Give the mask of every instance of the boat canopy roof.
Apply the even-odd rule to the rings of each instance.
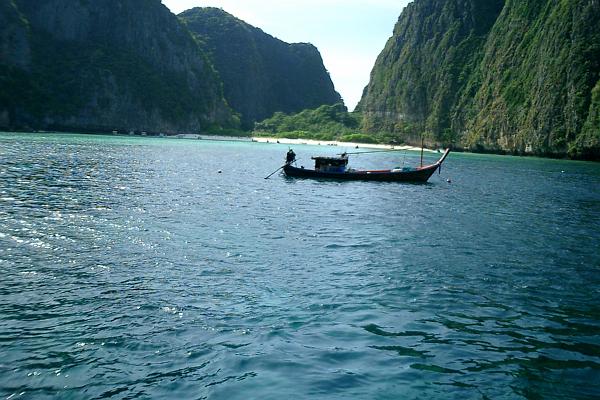
[[[343,156],[339,157],[312,157],[313,160],[315,160],[315,164],[328,165],[346,165],[348,162],[348,157],[346,156]]]
[[[334,157],[321,156],[317,156],[311,157],[313,160],[328,161],[333,161],[348,160],[348,157],[345,155],[342,156]]]
[[[311,157],[315,162],[315,169],[322,169],[324,168],[328,170],[332,168],[341,171],[345,168],[348,163],[348,156],[342,156],[340,157]]]

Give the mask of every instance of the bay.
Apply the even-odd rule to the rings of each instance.
[[[262,179],[282,164],[287,145],[87,135],[0,133],[0,398],[143,398],[278,399],[282,397],[332,399],[404,399],[441,398],[480,399],[596,398],[600,397],[600,168],[596,163],[451,153],[442,170],[425,185],[299,180],[278,176]],[[351,157],[352,167],[379,168],[418,163],[419,153],[407,152]],[[340,153],[341,147],[294,146],[301,163],[309,167],[311,155]]]

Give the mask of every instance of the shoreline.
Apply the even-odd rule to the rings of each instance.
[[[299,145],[328,146],[389,150],[421,151],[421,147],[406,145],[393,145],[358,143],[354,142],[323,141],[308,139],[288,139],[272,137],[240,136],[197,134],[173,134],[135,133],[95,131],[53,130],[16,130],[0,129],[0,133],[43,134],[70,134],[130,137],[166,138],[175,139],[188,139],[222,141],[254,142],[258,143]],[[579,157],[570,157],[566,154],[550,153],[524,153],[505,150],[480,149],[476,150],[452,147],[452,152],[457,153],[491,155],[555,160],[600,163],[600,156],[590,155]],[[423,148],[426,153],[440,153],[443,149]]]
[[[392,150],[398,150],[421,151],[420,147],[405,145],[368,144],[368,143],[349,142],[329,141],[324,141],[309,139],[291,139],[267,137],[251,137],[251,141],[259,143],[277,144],[300,145],[322,146],[345,147],[356,149],[362,148],[369,149]],[[439,153],[439,149],[432,149],[424,148],[424,152]]]

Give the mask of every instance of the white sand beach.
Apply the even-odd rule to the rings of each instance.
[[[290,139],[280,138],[258,137],[251,137],[252,141],[262,143],[297,145],[331,146],[335,146],[347,148],[365,148],[370,149],[393,150],[402,150],[421,151],[420,147],[405,145],[397,145],[371,144],[350,142],[328,141],[324,141],[305,139]],[[435,153],[439,151],[436,149],[429,149],[425,148],[423,151]]]

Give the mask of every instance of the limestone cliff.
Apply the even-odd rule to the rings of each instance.
[[[5,93],[0,106],[9,117],[5,124],[9,128],[27,128],[107,131],[112,129],[175,132],[201,131],[215,124],[228,126],[235,123],[232,112],[224,100],[219,79],[206,55],[186,28],[159,0],[16,0],[0,0],[3,7],[0,18],[14,18],[4,9],[17,10],[24,25],[29,30],[30,62],[24,55],[21,62],[7,72],[8,65],[3,61]]]
[[[24,79],[25,72],[30,69],[31,53],[29,35],[30,34],[27,22],[19,12],[12,0],[0,0],[0,128],[10,126],[10,115],[7,105],[15,102],[14,98],[18,91],[20,86],[17,77]]]
[[[334,86],[324,66],[320,53],[313,45],[304,43],[289,44],[277,39],[217,8],[196,8],[183,12],[180,17],[194,34],[205,43],[211,54],[215,65],[222,78],[225,96],[230,105],[241,114],[244,127],[252,128],[255,121],[259,121],[271,116],[276,112],[290,113],[327,104],[341,103],[340,95],[335,91]]]
[[[29,67],[31,57],[29,39],[29,27],[26,20],[20,13],[12,0],[0,0],[0,65],[18,67],[25,69]]]
[[[392,131],[415,143],[423,132],[429,142],[484,151],[489,151],[597,158],[600,147],[598,117],[598,83],[600,75],[600,3],[596,0],[572,0],[568,1],[534,0],[415,0],[402,13],[391,37],[377,61],[359,107],[364,114],[364,126],[367,131]]]

